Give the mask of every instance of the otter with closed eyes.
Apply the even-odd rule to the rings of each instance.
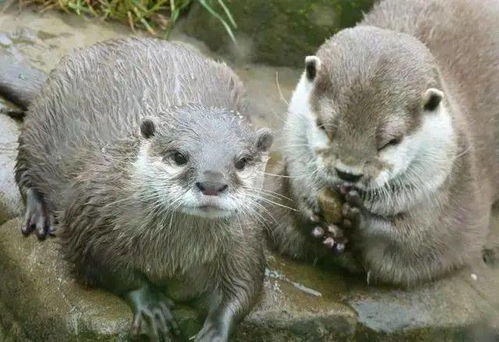
[[[132,336],[146,335],[152,340],[164,340],[179,334],[179,328],[170,310],[172,304],[167,296],[170,283],[181,289],[181,301],[202,297],[209,299],[208,315],[196,341],[226,341],[236,325],[252,308],[260,292],[264,274],[264,259],[257,211],[272,135],[269,129],[254,130],[248,121],[243,86],[235,74],[226,65],[209,60],[181,45],[152,39],[126,39],[106,42],[82,49],[63,59],[50,75],[36,96],[20,96],[30,100],[20,140],[16,179],[26,201],[25,234],[35,231],[40,238],[53,231],[60,238],[63,253],[79,281],[114,292],[127,300],[133,311]]]
[[[349,253],[373,280],[408,285],[436,278],[479,258],[488,231],[491,206],[499,197],[499,29],[499,5],[496,1],[444,0],[388,0],[378,3],[359,25],[339,32],[321,46],[316,55],[306,58],[306,68],[292,97],[285,129],[285,146],[287,194],[292,198],[300,214],[287,214],[276,208],[277,223],[271,229],[276,248],[288,255],[302,257],[310,255],[323,256],[326,247],[342,252],[347,236]],[[323,188],[332,188],[344,194],[346,202],[343,206],[344,219],[339,225],[321,222],[318,198]],[[312,235],[324,242],[321,248],[314,244]]]

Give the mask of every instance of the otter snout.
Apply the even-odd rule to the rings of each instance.
[[[220,182],[213,182],[207,181],[205,182],[196,182],[195,184],[196,186],[204,195],[209,196],[217,196],[222,193],[226,191],[228,189],[228,185]]]
[[[350,183],[357,183],[365,176],[364,172],[364,168],[365,162],[357,160],[352,160],[352,154],[349,157],[348,163],[343,161],[343,158],[337,158],[331,165],[335,172],[337,177],[342,181]]]
[[[363,176],[363,174],[362,173],[356,174],[357,173],[352,173],[349,171],[344,171],[336,167],[335,170],[339,178],[344,181],[354,183],[358,182]]]
[[[213,171],[209,170],[203,172],[201,176],[195,184],[195,186],[203,195],[210,196],[218,196],[227,191],[229,186],[225,180],[224,174],[218,171]]]

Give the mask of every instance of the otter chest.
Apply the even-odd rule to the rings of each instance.
[[[139,256],[136,260],[135,267],[148,276],[151,281],[160,282],[173,279],[182,281],[190,279],[191,273],[210,272],[211,265],[216,264],[218,259],[223,254],[224,248],[223,240],[214,238],[208,231],[201,232],[197,229],[186,226],[184,229],[173,229],[166,233],[158,232],[154,238],[144,238],[140,241]]]

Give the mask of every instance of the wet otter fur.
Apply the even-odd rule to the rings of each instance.
[[[285,131],[284,152],[289,180],[289,194],[308,226],[329,226],[319,220],[318,192],[325,187],[335,188],[346,196],[343,211],[348,224],[320,230],[325,246],[335,249],[344,242],[343,233],[348,235],[350,252],[372,280],[405,285],[410,285],[437,278],[479,259],[489,227],[491,206],[499,197],[499,31],[499,3],[495,1],[445,0],[386,0],[378,3],[359,25],[339,32],[321,46],[316,55],[307,57],[305,70],[291,100]],[[280,251],[291,256],[323,255],[323,250],[306,252],[300,249],[309,247],[310,231],[316,233],[317,229],[309,229],[307,234],[289,233],[304,230],[295,223],[284,225],[285,219],[278,219],[271,237]]]
[[[227,65],[212,61],[179,44],[150,39],[128,39],[104,42],[77,51],[60,62],[29,106],[21,136],[16,171],[17,182],[26,199],[26,223],[22,230],[27,234],[34,230],[42,238],[56,227],[64,255],[79,280],[87,284],[104,288],[126,298],[133,311],[132,336],[146,335],[153,340],[164,340],[180,333],[170,309],[171,302],[167,297],[169,283],[183,284],[183,301],[202,296],[210,299],[209,312],[203,327],[196,337],[197,341],[226,341],[237,323],[247,314],[255,303],[263,283],[264,265],[260,227],[256,210],[272,136],[268,129],[253,130],[247,117],[243,85]]]

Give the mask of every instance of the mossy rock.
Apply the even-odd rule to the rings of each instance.
[[[360,20],[365,12],[371,8],[374,0],[275,0],[271,1],[263,0],[242,1],[238,0],[224,0],[232,14],[238,26],[235,32],[238,41],[235,47],[222,24],[199,4],[193,6],[187,18],[181,27],[185,32],[202,40],[212,49],[218,52],[235,54],[239,56],[243,55],[251,61],[280,65],[301,67],[305,56],[314,53],[324,40],[343,28],[352,26]],[[207,2],[220,14],[224,13],[218,2],[212,0]]]

